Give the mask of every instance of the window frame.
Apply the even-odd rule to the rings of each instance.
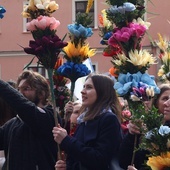
[[[24,33],[28,33],[31,32],[27,30],[26,27],[26,23],[30,21],[29,20],[28,18],[24,18],[23,16],[23,31]],[[23,3],[23,7],[24,9],[24,5],[29,4],[29,0],[24,0]]]
[[[48,73],[46,68],[45,70],[45,67],[41,65],[38,66],[34,64],[30,65],[25,69],[30,70],[32,70],[36,72],[37,72],[43,76],[47,79],[48,79]]]
[[[95,29],[98,29],[97,14],[97,0],[94,0],[94,27],[91,28]],[[88,0],[72,0],[72,21],[74,22],[76,18],[75,12],[76,10],[76,2],[86,1]]]

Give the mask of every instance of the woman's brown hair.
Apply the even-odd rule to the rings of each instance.
[[[91,78],[92,81],[97,94],[97,98],[95,102],[91,108],[88,111],[85,117],[84,118],[85,121],[88,120],[94,119],[95,117],[100,115],[103,110],[104,109],[108,110],[107,109],[111,108],[111,109],[115,115],[116,114],[120,122],[121,109],[120,104],[120,103],[115,90],[113,86],[114,86],[114,83],[112,79],[108,76],[100,74],[90,74],[87,78],[86,80],[90,78]]]
[[[43,101],[42,101],[44,105],[47,104],[48,98],[49,100],[50,92],[49,85],[47,79],[37,72],[32,71],[28,70],[25,71],[21,73],[21,74],[18,78],[17,82],[17,86],[18,86],[21,80],[25,79],[26,81],[30,86],[30,87],[35,89],[37,93],[37,95],[39,95],[43,96]]]

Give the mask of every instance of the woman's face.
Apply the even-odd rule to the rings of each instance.
[[[91,78],[89,78],[85,81],[83,89],[81,92],[82,96],[82,105],[89,108],[90,107],[94,104],[97,98],[97,94],[95,89]]]
[[[158,110],[160,113],[164,113],[165,103],[169,98],[170,94],[170,90],[166,90],[166,91],[162,93],[162,94],[159,98],[157,104]]]
[[[164,121],[167,122],[165,121],[170,121],[170,99],[168,99],[164,104],[165,106],[164,111],[163,115],[164,113]]]

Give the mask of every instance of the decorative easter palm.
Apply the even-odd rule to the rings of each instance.
[[[86,60],[86,59],[95,55],[95,49],[90,49],[90,45],[85,40],[93,34],[92,30],[93,29],[88,26],[92,23],[91,17],[89,15],[89,11],[91,7],[93,4],[93,0],[88,0],[86,12],[84,13],[77,13],[76,18],[75,24],[70,24],[68,25],[69,35],[70,41],[67,46],[63,48],[63,52],[65,53],[64,58],[68,61],[65,63],[60,67],[59,67],[57,71],[59,75],[61,75],[70,79],[71,83],[71,101],[73,101],[73,97],[75,85],[76,80],[81,77],[86,76],[90,73],[90,71],[85,64],[82,63]]]
[[[57,10],[59,6],[58,5],[55,1],[43,0],[30,0],[28,5],[25,5],[22,13],[23,17],[29,18],[33,19],[29,22],[28,22],[26,26],[29,31],[31,31],[34,40],[30,40],[29,45],[29,47],[24,48],[24,51],[29,54],[35,55],[38,59],[38,64],[42,65],[47,69],[49,81],[50,83],[51,97],[54,113],[55,124],[58,125],[58,118],[56,108],[56,104],[54,92],[54,88],[53,75],[54,67],[58,59],[59,54],[61,51],[63,47],[67,46],[67,43],[60,39],[56,34],[57,28],[60,24],[60,22],[50,15]],[[60,153],[60,149],[58,145],[59,155],[59,159],[61,159]]]
[[[143,103],[150,100],[156,94],[160,92],[160,91],[155,82],[154,77],[146,73],[145,73],[152,64],[155,64],[156,58],[151,55],[147,50],[143,49],[141,43],[144,36],[146,32],[150,25],[151,24],[142,20],[145,9],[144,0],[106,0],[106,2],[109,6],[108,9],[103,9],[99,19],[100,23],[99,29],[100,27],[101,44],[106,46],[103,52],[103,56],[112,57],[111,61],[114,68],[110,69],[110,73],[116,75],[117,81],[114,86],[115,90],[116,90],[118,95],[122,97],[128,101],[128,105],[132,115],[131,120],[139,124],[139,119],[143,123],[147,123],[148,115],[151,115],[158,118],[159,116],[155,108],[146,108]],[[152,126],[152,128],[158,126],[155,122]],[[134,152],[132,160],[132,166],[134,160],[135,152]],[[135,148],[136,146],[136,140],[135,142]],[[148,126],[147,129],[151,128]]]

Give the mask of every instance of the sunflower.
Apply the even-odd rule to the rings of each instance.
[[[170,168],[170,152],[165,153],[167,154],[163,154],[159,156],[155,156],[149,157],[148,162],[147,160],[147,165],[151,167],[152,170],[163,170],[165,168]]]

